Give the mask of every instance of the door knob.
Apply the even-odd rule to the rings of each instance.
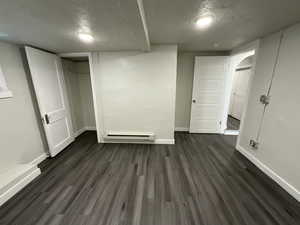
[[[196,103],[196,100],[194,99],[191,101],[194,103]]]

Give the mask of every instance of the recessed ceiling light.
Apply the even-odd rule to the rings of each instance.
[[[211,25],[213,21],[213,17],[211,16],[205,16],[198,18],[198,20],[196,22],[197,27],[200,28],[205,28]]]
[[[78,35],[79,39],[83,41],[83,42],[90,43],[94,41],[94,40],[93,36],[87,33],[79,33]]]

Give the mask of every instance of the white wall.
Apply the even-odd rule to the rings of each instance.
[[[238,142],[237,147],[240,151],[299,201],[300,201],[300,167],[299,160],[300,156],[299,147],[299,128],[300,120],[299,116],[300,106],[299,101],[300,91],[299,87],[300,81],[299,73],[300,67],[299,61],[300,55],[300,24],[287,28],[284,33],[282,41],[280,43],[281,33],[273,34],[262,39],[258,54],[256,70],[252,84],[244,122]],[[259,96],[268,93],[269,90],[271,98],[270,103],[264,110],[264,106],[259,102]],[[251,139],[258,141],[259,145],[258,149],[253,149],[248,145]],[[276,58],[279,48],[278,62]],[[274,79],[271,78],[275,70]]]
[[[73,62],[69,60],[63,59],[63,66],[64,74],[66,82],[67,91],[70,104],[71,114],[72,119],[73,131],[75,134],[87,128],[90,129],[96,129],[95,120],[95,116],[92,95],[92,91],[90,78],[89,63],[87,62]]]
[[[39,156],[46,152],[46,148],[43,143],[37,116],[36,117],[34,102],[30,90],[28,76],[25,71],[21,53],[19,47],[15,45],[0,42],[0,62],[9,90],[11,90],[13,94],[13,98],[4,99],[0,99],[0,171],[12,165],[20,163],[26,163],[30,162]]]
[[[224,52],[221,51],[217,52],[178,52],[177,71],[176,97],[176,107],[175,126],[176,130],[188,130],[190,125],[191,104],[192,98],[193,81],[194,71],[194,62],[195,56],[220,56],[229,55],[229,52]]]
[[[105,52],[93,53],[93,84],[96,97],[98,125],[100,134],[111,131],[134,132],[154,132],[157,139],[162,139],[168,141],[173,141],[174,137],[176,84],[177,56],[177,46],[173,45],[167,45],[157,46],[153,45],[151,52]]]

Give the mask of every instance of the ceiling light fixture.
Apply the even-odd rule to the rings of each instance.
[[[78,35],[79,39],[83,41],[83,42],[90,43],[94,41],[94,40],[93,36],[87,33],[79,33]]]
[[[208,27],[212,24],[213,20],[213,17],[211,16],[205,16],[198,18],[198,20],[196,22],[196,26],[199,28],[204,28]]]

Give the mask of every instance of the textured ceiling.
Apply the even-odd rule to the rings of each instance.
[[[21,43],[28,44],[49,50],[55,52],[75,52],[95,50],[139,50],[145,48],[146,42],[142,24],[136,0],[45,0],[0,0],[0,39]],[[95,38],[95,42],[91,44],[86,44],[79,41],[76,34],[80,31],[91,32]]]
[[[28,44],[59,53],[66,52],[74,52],[100,50],[106,51],[127,50],[142,50],[147,48],[147,44],[139,10],[136,0],[16,0],[0,0],[0,40],[8,41],[20,44]],[[300,0],[183,0],[144,0],[144,6],[148,30],[151,43],[160,44],[179,44],[179,50],[196,51],[228,50],[300,21]],[[197,29],[194,24],[198,16],[208,11],[215,16],[215,23],[210,27],[203,30]],[[85,44],[79,41],[76,35],[80,31],[92,32],[95,38],[95,42],[91,44]]]
[[[204,1],[198,0],[144,0],[144,4],[150,33],[150,38],[152,43],[179,43],[179,49],[186,50],[229,50],[240,45],[254,40],[265,35],[279,30],[300,20],[300,0],[208,0]],[[215,16],[215,21],[213,25],[206,29],[202,30],[195,28],[195,21],[199,15],[208,11]]]

